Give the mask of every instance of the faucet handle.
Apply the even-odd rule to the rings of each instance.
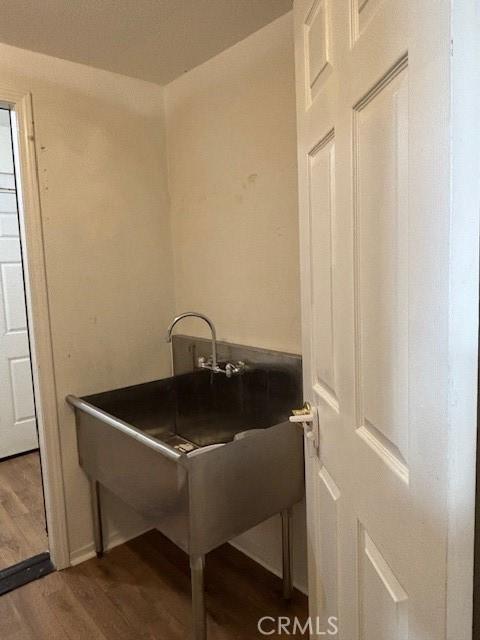
[[[197,366],[200,368],[209,368],[211,367],[213,363],[213,359],[212,355],[211,355],[207,357],[203,356],[199,356],[197,359]]]

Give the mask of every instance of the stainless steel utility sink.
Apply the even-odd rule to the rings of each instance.
[[[103,553],[99,485],[106,487],[142,514],[144,518],[189,554],[192,574],[194,636],[196,640],[205,638],[206,630],[203,591],[204,556],[209,551],[277,513],[281,513],[284,548],[284,592],[287,597],[291,589],[290,509],[304,496],[303,438],[300,430],[288,421],[291,408],[299,405],[300,391],[297,378],[283,367],[251,365],[241,375],[230,378],[204,370],[191,372],[152,382],[80,398],[71,395],[66,399],[75,408],[80,464],[91,481],[97,554]]]

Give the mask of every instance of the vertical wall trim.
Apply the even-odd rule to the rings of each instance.
[[[52,561],[58,570],[70,566],[70,560],[59,430],[55,377],[53,358],[48,294],[35,145],[32,98],[30,93],[17,91],[0,85],[0,105],[12,109],[12,121],[16,129],[13,134],[16,175],[19,179],[18,192],[20,231],[23,256],[33,375],[42,472],[50,552]]]

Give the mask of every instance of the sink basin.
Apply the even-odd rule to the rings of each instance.
[[[290,375],[280,370],[256,368],[232,379],[205,371],[198,371],[152,382],[85,397],[86,402],[135,427],[147,435],[167,443],[174,434],[190,442],[196,447],[232,441],[238,432],[252,429],[267,428],[288,420],[291,409],[297,401],[297,394]]]
[[[205,371],[196,371],[156,381],[79,398],[69,395],[67,400],[75,409],[80,464],[91,482],[97,552],[101,555],[103,548],[99,486],[104,486],[134,508],[149,522],[190,555],[194,606],[195,639],[205,638],[205,619],[203,597],[203,558],[206,553],[277,513],[283,513],[286,579],[290,581],[290,550],[289,517],[291,507],[303,498],[304,490],[303,439],[300,429],[288,421],[291,408],[299,404],[299,387],[294,377],[283,368],[252,366],[241,375],[231,378]]]

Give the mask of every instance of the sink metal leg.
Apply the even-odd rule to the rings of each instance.
[[[191,555],[190,559],[192,602],[193,634],[193,640],[206,640],[207,633],[206,624],[206,614],[204,588],[204,579],[205,555]]]
[[[292,513],[292,508],[283,510],[281,513],[282,529],[282,560],[283,594],[283,598],[287,600],[291,599],[292,595],[292,533],[291,529]]]
[[[100,492],[100,486],[98,482],[94,480],[90,480],[91,488],[92,512],[93,517],[94,537],[95,548],[98,559],[102,557],[104,552],[103,534],[101,509]]]

